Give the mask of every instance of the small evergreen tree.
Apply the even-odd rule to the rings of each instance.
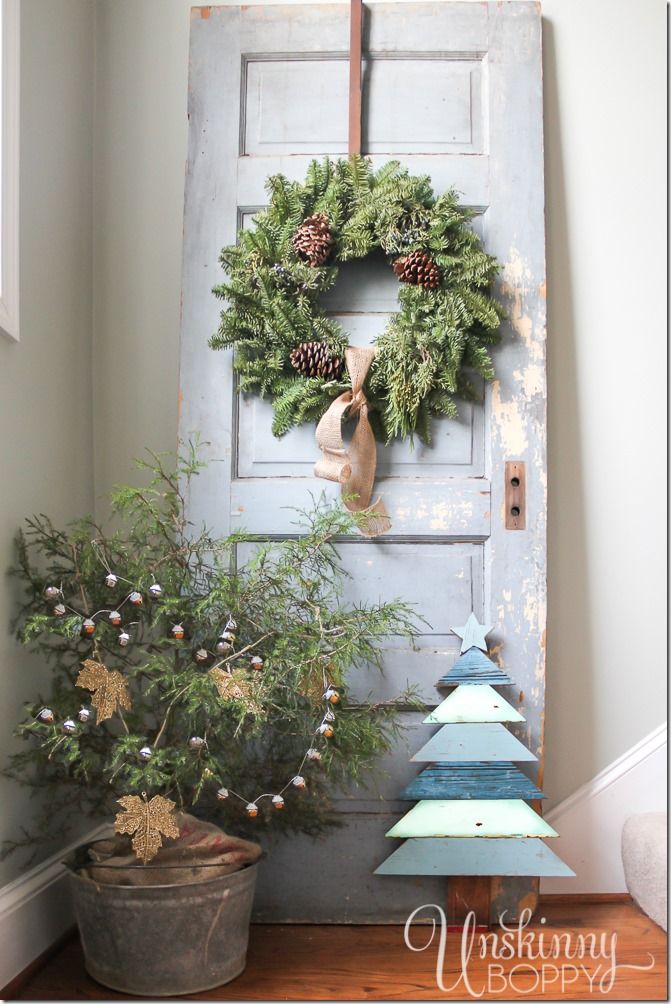
[[[391,634],[412,635],[411,611],[401,602],[351,606],[343,602],[344,573],[333,540],[354,530],[350,514],[322,502],[302,517],[299,537],[281,542],[256,542],[252,557],[241,567],[236,564],[239,545],[254,542],[242,532],[220,540],[188,523],[185,511],[190,482],[201,466],[192,448],[171,470],[160,455],[141,465],[151,473],[147,487],[119,487],[110,500],[121,529],[108,533],[89,517],[60,530],[44,514],[28,519],[18,541],[18,565],[14,571],[25,587],[25,600],[16,622],[19,639],[53,668],[51,692],[26,706],[27,719],[16,729],[27,745],[13,756],[5,774],[42,792],[42,829],[6,844],[5,853],[21,845],[52,838],[77,813],[95,817],[117,811],[121,796],[164,794],[180,808],[211,818],[234,831],[248,833],[264,826],[315,834],[336,822],[329,795],[332,789],[361,779],[378,755],[387,750],[398,728],[392,704],[363,706],[347,703],[347,670],[356,665],[381,666],[380,639]]]

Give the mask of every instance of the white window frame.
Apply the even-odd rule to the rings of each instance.
[[[20,62],[20,0],[1,0],[0,14],[2,19],[0,27],[1,57],[0,130],[0,333],[15,341],[19,341],[19,84]]]

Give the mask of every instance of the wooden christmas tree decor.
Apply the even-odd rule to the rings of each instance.
[[[419,801],[386,835],[406,839],[376,870],[375,875],[448,875],[448,921],[454,925],[462,924],[471,909],[479,926],[489,924],[491,878],[495,876],[570,876],[574,874],[542,840],[559,834],[526,802],[544,798],[542,791],[515,764],[537,760],[536,756],[506,729],[506,724],[524,722],[523,716],[493,688],[514,682],[487,656],[486,635],[490,630],[471,614],[465,626],[451,629],[462,639],[460,658],[436,686],[456,688],[424,719],[424,724],[442,726],[412,758],[413,762],[429,764],[400,795],[401,799]]]

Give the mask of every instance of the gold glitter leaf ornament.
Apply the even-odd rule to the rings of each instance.
[[[127,684],[121,673],[117,671],[108,671],[104,664],[88,659],[83,662],[83,667],[77,678],[76,685],[92,692],[93,696],[91,702],[97,713],[96,723],[99,724],[113,715],[119,707],[130,711],[131,705]]]
[[[258,686],[253,682],[249,680],[244,670],[237,670],[230,673],[220,667],[213,667],[209,672],[210,678],[214,684],[221,698],[226,701],[235,701],[243,705],[249,713],[259,713],[263,710],[258,697]]]
[[[145,864],[155,857],[162,844],[162,836],[175,838],[179,836],[179,829],[173,814],[175,807],[175,802],[160,795],[155,795],[151,800],[147,800],[147,795],[143,792],[141,797],[130,795],[118,799],[118,803],[123,807],[123,811],[118,813],[115,819],[115,832],[122,834],[133,834],[132,847],[136,855]]]

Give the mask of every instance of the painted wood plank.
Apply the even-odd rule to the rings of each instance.
[[[479,685],[467,684],[458,687],[424,719],[424,724],[509,722],[524,722],[524,718],[515,708],[488,685],[484,684]]]
[[[479,875],[558,877],[572,877],[575,873],[539,838],[430,838],[410,838],[394,851],[374,872],[379,875],[416,875],[420,876]]]
[[[513,680],[477,648],[472,648],[458,658],[451,668],[437,683],[437,687],[454,686],[462,683],[504,685],[513,683]]]
[[[503,798],[542,799],[547,796],[522,771],[511,762],[499,761],[494,763],[474,762],[438,763],[424,769],[399,795],[400,800],[417,801],[423,799],[492,799]]]
[[[484,723],[480,724],[459,724],[445,725],[410,759],[414,762],[461,761],[535,761],[537,757],[499,723]]]
[[[471,800],[423,800],[418,803],[387,832],[388,837],[555,837],[558,833],[524,801],[515,799],[486,800],[475,799]]]

